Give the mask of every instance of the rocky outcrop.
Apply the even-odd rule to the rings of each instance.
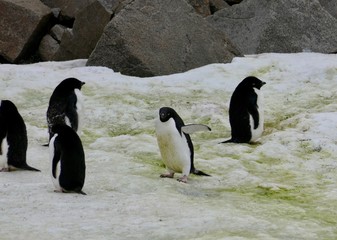
[[[80,11],[91,3],[92,3],[93,0],[41,0],[44,4],[51,8],[58,8],[60,9],[60,13],[62,18],[71,19],[75,19],[75,17],[79,11]]]
[[[112,11],[108,9],[99,1],[94,1],[77,13],[73,28],[71,29],[67,29],[62,36],[59,47],[52,60],[60,61],[74,59],[88,58],[95,47],[102,34],[103,30],[106,25],[110,20],[112,15]]]
[[[337,1],[333,0],[319,0],[319,1],[325,10],[329,12],[333,17],[337,18]]]
[[[72,27],[65,28],[57,39],[53,33],[53,30],[43,38],[39,49],[39,53],[43,61],[49,60],[58,61],[77,59],[82,58],[88,58],[95,47],[103,32],[103,29],[110,20],[115,11],[119,8],[124,0],[92,0],[85,2],[87,3],[83,8],[83,2],[75,8],[74,3],[72,3],[73,9],[80,9],[75,14],[75,20]]]
[[[49,34],[45,35],[42,40],[39,47],[38,51],[40,56],[43,61],[47,61],[54,60],[56,59],[55,54],[59,51],[60,45],[60,43],[64,34],[67,30],[64,26],[57,24],[50,30]]]
[[[230,6],[223,0],[188,0],[189,3],[193,6],[197,13],[204,17],[208,16],[221,9]]]
[[[116,15],[105,28],[104,32],[95,49],[88,59],[87,65],[92,66],[106,66],[124,74],[144,77],[149,76],[170,74],[184,71],[212,63],[223,63],[230,62],[234,56],[240,56],[240,52],[226,39],[225,33],[216,30],[201,17],[195,13],[194,9],[186,2],[179,0],[134,0]]]
[[[23,1],[19,0],[0,0],[0,14],[1,18],[0,33],[0,54],[7,62],[17,63],[31,56],[37,48],[40,41],[49,28],[50,21],[52,14],[50,9],[38,0]]]
[[[255,54],[269,52],[284,52],[288,53],[306,51],[312,51],[324,53],[337,53],[337,1],[327,0],[173,0],[31,0],[0,0],[0,63],[27,63],[41,61],[55,61],[88,58],[88,65],[103,65],[125,74],[140,76],[152,76],[180,72],[211,63],[230,62],[233,57],[243,54]]]
[[[244,0],[224,0],[225,2],[231,6],[235,4],[238,4],[242,2]]]
[[[337,51],[337,19],[326,12],[317,0],[306,1],[304,0],[279,0],[275,1],[263,0],[246,0],[241,3],[228,8],[224,8],[208,18],[210,22],[220,30],[224,31],[228,36],[238,47],[241,52],[245,54],[252,54],[270,52],[282,52],[287,53],[307,51],[326,53]]]

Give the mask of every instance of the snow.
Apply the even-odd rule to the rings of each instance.
[[[13,100],[26,123],[29,140],[27,156],[29,165],[41,169],[40,173],[26,171],[2,172],[0,178],[0,239],[230,239],[337,239],[337,100],[337,56],[314,53],[282,54],[269,53],[236,58],[229,64],[214,64],[178,74],[148,78],[128,77],[104,67],[85,67],[86,59],[63,62],[49,62],[26,65],[0,64],[0,98]],[[89,195],[55,193],[49,171],[49,149],[42,146],[48,139],[46,119],[46,112],[50,95],[59,82],[68,77],[75,77],[87,83],[82,88],[85,110],[85,114],[81,136],[86,155],[87,175],[83,191]],[[199,169],[213,177],[190,176],[187,184],[180,183],[174,179],[162,179],[158,176],[166,171],[160,159],[153,123],[161,106],[172,106],[187,123],[206,124],[212,128],[212,132],[202,132],[191,135],[195,148],[195,165]],[[218,144],[231,136],[228,115],[229,101],[232,93],[239,82],[248,75],[253,75],[268,83],[262,89],[265,100],[265,131],[257,144]]]

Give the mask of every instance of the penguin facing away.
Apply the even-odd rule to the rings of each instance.
[[[24,170],[37,171],[41,171],[28,165],[26,161],[26,154],[28,146],[28,140],[26,126],[24,121],[22,117],[18,111],[14,103],[8,100],[2,100],[0,103],[0,156],[4,165],[1,171],[11,171],[19,169]]]
[[[85,83],[75,78],[67,78],[60,83],[54,90],[51,96],[49,101],[49,105],[47,111],[47,119],[49,135],[49,142],[52,137],[53,133],[51,130],[53,125],[58,124],[65,124],[73,128],[76,132],[80,131],[81,124],[81,120],[83,108],[83,104],[81,90],[82,87]]]
[[[238,84],[232,95],[230,102],[229,113],[229,118],[231,129],[231,139],[230,139],[221,143],[235,142],[233,143],[248,143],[255,142],[259,138],[260,138],[263,132],[264,118],[264,112],[263,95],[261,89],[262,86],[267,84],[254,76],[250,76],[245,78],[242,82]]]
[[[51,169],[52,181],[56,189],[55,191],[64,192],[66,193],[71,192],[79,193],[85,195],[86,195],[82,190],[85,180],[85,172],[86,168],[85,161],[85,156],[83,148],[82,143],[76,132],[70,127],[66,125],[62,124],[58,124],[51,127],[54,134],[49,144],[49,148],[51,165]]]
[[[161,174],[160,177],[165,178],[173,178],[175,173],[182,173],[182,177],[178,178],[178,181],[186,183],[188,175],[192,173],[196,175],[211,176],[201,171],[196,169],[194,165],[194,151],[193,144],[189,135],[197,131],[208,131],[212,130],[208,126],[200,124],[195,124],[185,125],[181,118],[174,109],[167,107],[162,107],[159,111],[159,116],[155,123],[156,135],[158,144],[163,162],[169,173]]]

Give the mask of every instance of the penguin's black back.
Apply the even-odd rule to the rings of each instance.
[[[28,140],[26,126],[24,121],[22,117],[18,111],[15,105],[11,101],[7,100],[3,100],[0,107],[1,109],[1,118],[2,118],[1,122],[5,125],[6,133],[1,129],[1,137],[7,137],[8,146],[7,161],[8,165],[14,166],[14,167],[27,170],[39,171],[39,170],[29,166],[26,161],[26,154],[28,146]]]
[[[66,125],[55,125],[52,129],[53,132],[58,134],[54,142],[54,154],[52,172],[55,178],[56,166],[59,160],[61,165],[61,170],[59,178],[59,183],[61,187],[68,191],[72,191],[81,193],[81,190],[84,184],[85,178],[85,156],[82,144],[80,139],[74,130],[70,127]]]
[[[5,114],[3,104],[4,101],[0,101],[0,154],[2,155],[4,151],[2,148],[2,142],[5,138],[7,134],[8,128]]]
[[[76,132],[78,128],[78,117],[76,109],[77,98],[74,90],[77,89],[81,90],[81,88],[84,83],[75,78],[67,78],[60,83],[54,90],[51,96],[49,101],[49,105],[47,111],[47,120],[49,129],[50,139],[53,135],[51,128],[53,125],[60,124],[65,124],[65,116],[70,120],[71,126]]]
[[[245,78],[236,88],[232,95],[230,102],[229,113],[229,119],[231,127],[231,132],[232,138],[226,142],[248,143],[251,139],[252,135],[250,123],[250,113],[254,121],[254,130],[259,124],[259,115],[257,103],[257,95],[253,87],[260,89],[264,83],[260,80],[258,78],[250,76]]]

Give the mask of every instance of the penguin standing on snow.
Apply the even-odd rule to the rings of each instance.
[[[51,166],[52,180],[55,187],[56,191],[65,192],[72,192],[79,193],[85,195],[85,194],[82,190],[84,184],[85,178],[85,156],[82,144],[80,139],[75,131],[70,127],[66,125],[62,124],[57,124],[52,127],[52,131],[54,134],[49,144]]]
[[[159,117],[156,121],[155,126],[158,145],[161,153],[162,159],[169,173],[161,174],[160,177],[167,178],[173,178],[175,173],[182,173],[182,177],[178,178],[178,181],[186,183],[188,175],[191,173],[198,175],[211,176],[194,168],[194,148],[189,134],[198,131],[210,131],[211,129],[207,126],[199,124],[195,124],[185,125],[183,121],[174,109],[167,107],[162,107],[159,111]]]
[[[27,132],[25,123],[22,117],[18,111],[14,103],[8,100],[2,100],[0,103],[0,154],[2,158],[4,166],[0,171],[10,171],[18,169],[36,171],[41,171],[28,165],[26,161],[26,155],[28,144]]]
[[[229,119],[231,127],[231,139],[223,142],[224,143],[232,142],[237,143],[247,143],[254,142],[261,137],[263,130],[264,120],[263,97],[261,90],[261,87],[266,83],[255,77],[249,76],[244,79],[236,88],[232,95],[230,102],[229,113]]]
[[[51,96],[49,101],[49,105],[47,111],[47,119],[49,134],[49,141],[52,137],[53,133],[51,130],[53,125],[58,124],[65,124],[69,126],[77,132],[79,132],[81,124],[81,118],[83,107],[82,95],[80,90],[85,83],[80,81],[75,78],[67,78],[60,83],[55,89]]]

